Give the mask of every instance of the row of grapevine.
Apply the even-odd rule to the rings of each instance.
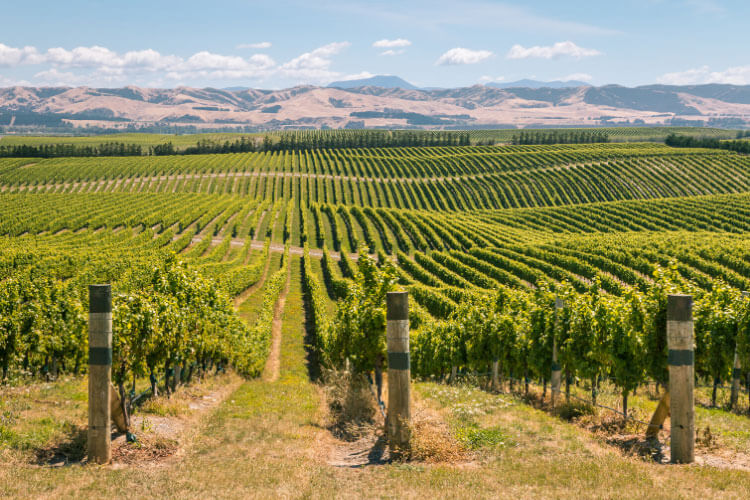
[[[165,258],[130,274],[131,283],[116,283],[113,301],[113,327],[115,332],[113,354],[113,373],[115,381],[122,384],[128,379],[164,371],[168,376],[176,366],[205,368],[209,364],[232,364],[240,368],[257,363],[262,351],[257,348],[258,339],[250,336],[247,328],[236,316],[227,295],[216,285],[173,258]],[[86,322],[87,296],[75,282],[65,282],[48,278],[31,279],[19,277],[5,280],[0,295],[0,359],[4,379],[11,369],[33,374],[66,372],[79,373],[87,363],[87,333]]]

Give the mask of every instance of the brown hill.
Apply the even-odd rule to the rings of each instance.
[[[498,88],[477,85],[463,88],[428,90],[374,87],[370,86],[348,89],[301,86],[280,90],[230,90],[180,87],[172,89],[156,89],[129,87],[115,89],[77,88],[40,88],[16,87],[0,89],[0,125],[8,125],[15,115],[24,115],[24,124],[34,124],[35,116],[41,123],[52,118],[78,125],[94,125],[117,128],[132,124],[157,124],[192,125],[202,128],[237,125],[264,128],[313,127],[420,127],[433,128],[488,127],[495,125],[532,126],[586,126],[640,120],[646,124],[667,124],[675,120],[701,121],[708,124],[747,124],[750,120],[750,87],[722,85],[680,87],[654,86],[631,88],[616,86],[565,88]]]

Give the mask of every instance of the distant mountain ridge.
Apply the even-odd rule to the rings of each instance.
[[[378,75],[367,78],[347,80],[332,82],[326,86],[332,88],[350,89],[364,87],[397,88],[412,90],[418,89],[427,91],[438,90],[445,90],[445,88],[439,87],[418,87],[410,83],[399,77],[392,75]],[[484,85],[489,87],[502,89],[509,88],[529,88],[533,89],[546,88],[574,88],[591,85],[585,82],[573,80],[565,81],[542,81],[526,79],[510,82],[495,82],[485,83]],[[225,90],[240,90],[243,88],[229,88]]]
[[[123,88],[16,87],[0,88],[0,133],[13,122],[15,128],[32,127],[94,126],[112,129],[166,124],[170,126],[203,129],[238,127],[242,130],[298,128],[473,128],[586,126],[631,124],[642,125],[704,125],[730,127],[750,127],[750,86],[722,85],[717,84],[682,86],[652,85],[633,87],[615,85],[591,86],[579,81],[541,82],[530,80],[455,88],[420,89],[397,76],[382,76],[331,83],[329,87],[301,86],[278,90],[244,88],[228,89],[178,87],[171,89],[142,88],[131,86]]]
[[[333,82],[327,85],[328,88],[339,88],[346,89],[371,86],[385,88],[398,88],[410,90],[417,89],[417,87],[399,77],[391,75],[377,75],[372,77],[360,79],[346,80]]]
[[[493,82],[485,84],[486,86],[503,89],[508,88],[530,88],[534,89],[545,88],[553,88],[557,89],[564,88],[574,88],[591,85],[582,81],[571,80],[567,81],[541,81],[524,79],[513,82]]]

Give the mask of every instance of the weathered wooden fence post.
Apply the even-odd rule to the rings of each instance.
[[[105,464],[111,462],[111,450],[110,421],[111,417],[110,396],[112,353],[112,325],[111,302],[111,285],[89,285],[89,380],[88,457],[89,463]]]
[[[411,408],[410,387],[409,321],[408,316],[408,292],[388,292],[387,297],[387,343],[388,365],[388,390],[387,431],[391,445],[400,448],[408,447],[410,439]]]
[[[491,372],[491,389],[497,391],[500,389],[499,374],[499,359],[494,359],[492,363]]]
[[[737,334],[735,340],[736,343],[734,355],[731,392],[730,397],[730,409],[735,409],[737,404],[740,390],[741,364],[739,357],[737,341],[739,336]],[[750,292],[743,290],[742,295],[743,299],[747,300],[750,296]]]
[[[551,376],[550,380],[551,386],[551,394],[552,406],[555,406],[557,398],[560,394],[561,378],[561,367],[558,361],[558,356],[557,335],[560,325],[560,317],[561,312],[564,307],[564,302],[561,298],[556,298],[555,303],[555,323],[553,336],[552,357]]]
[[[692,303],[692,296],[686,295],[667,295],[667,330],[670,404],[671,416],[671,462],[676,463],[694,463],[695,428],[694,413],[694,361]]]

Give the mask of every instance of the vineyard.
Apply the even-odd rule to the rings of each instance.
[[[100,158],[0,159],[0,363],[6,384],[84,373],[87,364],[86,285],[111,282],[113,289],[113,378],[124,398],[127,387],[148,379],[154,393],[160,378],[169,392],[176,371],[186,378],[231,367],[249,380],[261,375],[274,354],[273,330],[279,298],[293,295],[304,320],[282,326],[305,331],[308,351],[325,368],[350,366],[362,372],[385,370],[384,292],[397,289],[410,292],[411,375],[427,382],[483,377],[495,386],[537,384],[547,393],[554,346],[567,389],[596,402],[609,390],[620,415],[642,417],[653,407],[636,394],[646,385],[667,383],[666,295],[685,292],[694,296],[696,378],[711,391],[705,404],[717,409],[733,376],[750,382],[750,303],[740,292],[750,289],[750,158],[730,151],[670,147],[645,141],[647,129],[609,128],[610,143],[539,145],[327,148],[210,155]],[[747,421],[748,397],[716,412]],[[472,131],[472,142],[502,138],[498,131]],[[745,440],[733,451],[748,452]],[[711,422],[716,433],[724,424]]]

